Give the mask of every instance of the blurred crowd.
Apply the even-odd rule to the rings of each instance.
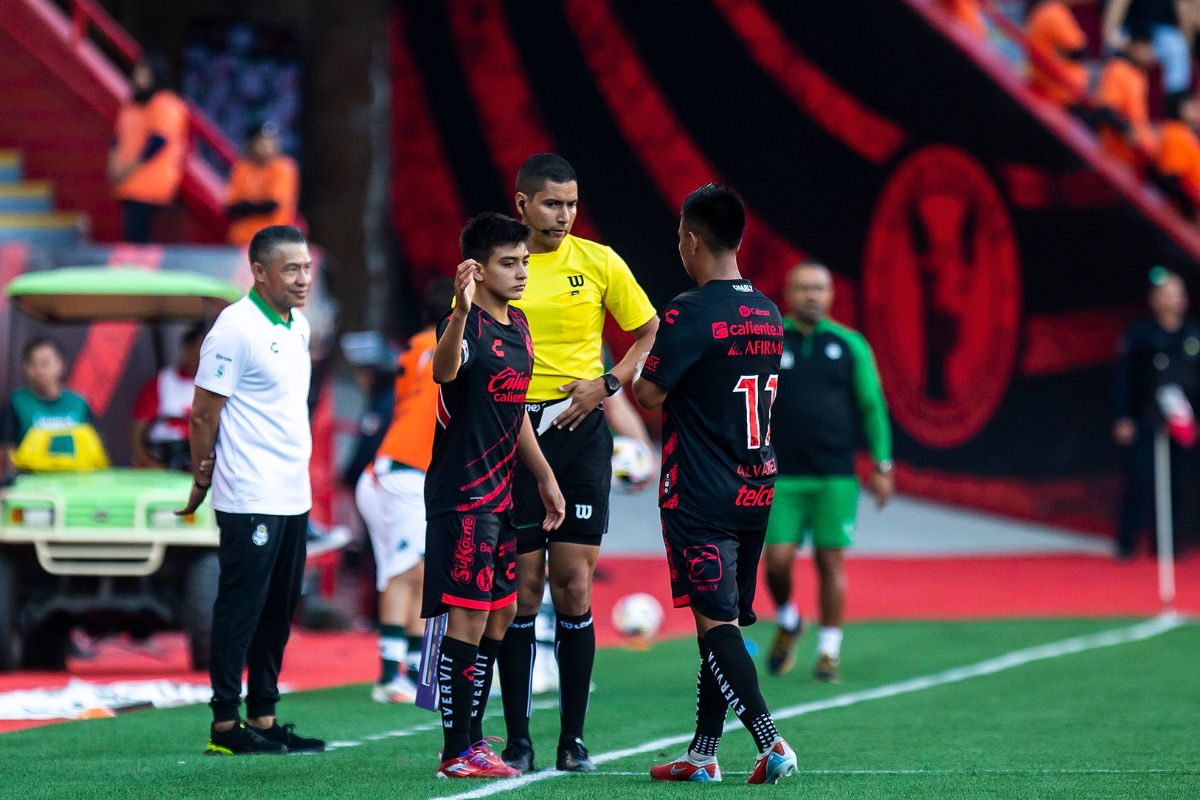
[[[1188,0],[935,0],[935,4],[973,35],[994,42],[1008,53],[1014,41],[1020,46],[1014,56],[1035,95],[1062,108],[1096,130],[1102,153],[1154,184],[1184,216],[1200,222],[1200,114],[1195,91],[1196,32],[1200,25],[1200,1]]]

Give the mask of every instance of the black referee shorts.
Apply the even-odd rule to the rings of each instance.
[[[678,511],[663,509],[660,513],[670,575],[673,603],[675,607],[690,606],[704,616],[717,621],[730,621],[737,619],[740,626],[749,626],[758,621],[753,609],[757,583],[757,573],[766,533],[766,522],[742,529],[725,528]]]
[[[574,431],[549,426],[538,435],[539,445],[554,473],[565,500],[566,518],[559,529],[548,532],[540,528],[546,514],[534,478],[526,466],[518,460],[513,476],[513,523],[517,530],[518,553],[526,553],[545,548],[549,542],[578,543],[599,546],[608,526],[613,440],[601,406],[589,414]],[[541,428],[544,414],[560,412],[570,400],[547,403],[529,403],[526,409],[535,432]]]

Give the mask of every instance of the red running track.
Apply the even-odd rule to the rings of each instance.
[[[994,556],[990,557],[904,558],[850,558],[847,562],[848,594],[847,615],[850,620],[949,620],[1077,616],[1086,617],[1151,615],[1159,611],[1156,564],[1149,557],[1122,564],[1102,557],[1071,555]],[[0,691],[64,686],[70,676],[96,682],[160,679],[207,683],[207,675],[189,671],[182,635],[155,636],[151,653],[117,641],[101,643],[96,659],[72,661],[70,674],[26,672],[0,676]],[[281,679],[294,691],[372,681],[377,674],[375,635],[360,633],[317,633],[296,631],[289,645]],[[593,596],[599,644],[620,645],[621,637],[611,626],[611,608],[622,595],[642,591],[654,595],[666,609],[662,638],[691,634],[691,616],[684,610],[671,610],[665,563],[659,558],[601,558]],[[1200,615],[1200,557],[1177,565],[1177,611]],[[806,560],[796,563],[797,595],[802,613],[810,619],[815,611],[815,582],[810,564]],[[31,727],[45,722],[0,721],[0,732]],[[758,608],[765,620],[772,616],[764,586],[760,586]]]

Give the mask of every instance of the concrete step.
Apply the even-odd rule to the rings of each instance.
[[[77,212],[17,213],[0,213],[0,243],[16,241],[52,245],[62,245],[76,243],[84,236],[86,224],[86,216]]]
[[[20,151],[9,149],[0,149],[0,182],[18,182],[22,179],[23,169],[22,157]]]
[[[48,212],[53,210],[53,187],[50,181],[24,181],[16,183],[0,183],[0,213],[33,213]]]

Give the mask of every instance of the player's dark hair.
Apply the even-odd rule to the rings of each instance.
[[[460,245],[464,259],[473,259],[485,265],[495,249],[500,246],[515,245],[525,242],[529,234],[529,228],[522,223],[503,214],[489,212],[478,215],[467,222],[460,236]]]
[[[718,252],[736,250],[740,243],[745,229],[746,215],[744,203],[734,190],[721,184],[709,183],[692,192],[683,202],[681,214],[685,227],[693,231],[710,250]]]
[[[560,156],[550,153],[539,153],[531,156],[524,162],[517,174],[516,190],[532,198],[548,182],[560,184],[577,181],[577,176],[570,163]]]
[[[180,339],[181,344],[185,347],[190,347],[202,340],[206,332],[206,325],[202,322],[197,322],[185,330]]]
[[[284,225],[275,225],[263,228],[255,233],[248,248],[249,259],[251,263],[265,264],[276,247],[282,244],[306,244],[304,233],[294,226]]]
[[[421,318],[423,327],[427,327],[437,324],[451,307],[451,303],[454,296],[454,280],[447,278],[436,278],[428,283],[423,294]]]
[[[65,354],[62,345],[56,339],[45,336],[37,336],[26,343],[22,349],[22,362],[26,364],[30,363],[34,353],[39,349],[43,347],[51,347],[61,359],[65,360]]]

